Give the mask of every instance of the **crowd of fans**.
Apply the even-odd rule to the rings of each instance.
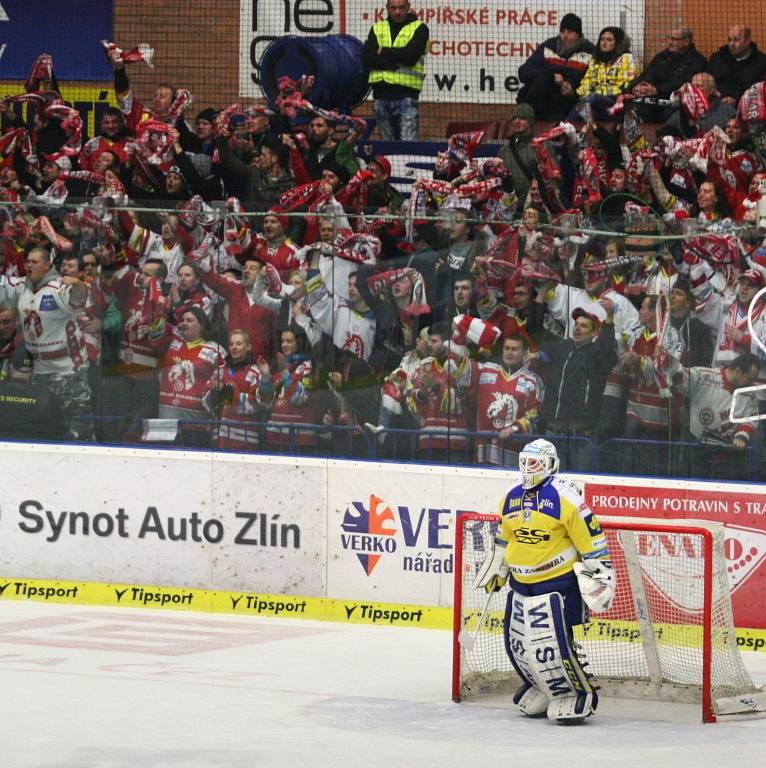
[[[0,192],[0,430],[5,434],[119,442],[171,440],[187,445],[239,450],[333,451],[341,435],[351,451],[374,444],[377,455],[399,455],[404,436],[411,435],[411,459],[509,464],[530,434],[582,437],[596,444],[616,437],[712,446],[712,460],[731,465],[731,456],[756,446],[760,400],[747,394],[736,399],[737,422],[728,420],[733,391],[765,380],[766,311],[754,299],[766,282],[766,206],[766,59],[743,26],[731,27],[728,43],[706,61],[686,28],[671,31],[667,48],[640,71],[623,30],[607,26],[594,46],[583,38],[580,18],[567,13],[558,36],[544,42],[519,72],[524,86],[498,157],[480,157],[482,132],[456,133],[434,160],[433,173],[409,186],[392,183],[392,159],[357,147],[366,121],[317,108],[305,99],[307,82],[282,81],[280,99],[269,108],[207,106],[190,119],[191,93],[167,84],[157,87],[150,105],[131,91],[125,64],[141,58],[108,44],[118,105],[105,110],[93,138],[84,137],[81,118],[61,99],[50,56],[38,57],[23,93],[2,100]],[[29,105],[30,123],[21,120],[21,104]]]

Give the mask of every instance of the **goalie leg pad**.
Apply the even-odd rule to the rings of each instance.
[[[513,702],[521,712],[530,717],[541,717],[547,715],[549,704],[548,699],[545,693],[525,682],[518,688],[513,697]]]
[[[527,666],[524,638],[523,605],[524,597],[511,591],[508,595],[504,620],[504,640],[506,652],[515,670],[523,682],[513,696],[513,702],[524,714],[530,717],[537,717],[547,714],[548,697],[532,683],[533,678]]]
[[[566,697],[552,701],[547,706],[547,715],[548,719],[557,721],[562,724],[578,724],[584,721],[586,717],[595,712],[598,702],[598,698],[597,694],[594,690],[591,694],[584,694],[580,693],[573,697]]]
[[[541,595],[514,598],[511,632],[515,629],[523,634],[521,640],[524,650],[522,656],[525,676],[535,688],[544,693],[548,700],[547,714],[550,719],[562,721],[582,720],[595,710],[597,699],[586,674],[570,642],[569,632],[564,615],[564,602],[558,591]]]

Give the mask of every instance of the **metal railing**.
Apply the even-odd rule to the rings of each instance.
[[[357,425],[324,425],[301,423],[190,420],[178,422],[178,437],[174,440],[142,440],[146,446],[179,446],[216,451],[272,454],[288,456],[309,456],[464,466],[490,466],[516,468],[518,453],[527,442],[541,436],[556,445],[562,471],[599,474],[752,481],[763,481],[766,468],[760,460],[758,446],[737,449],[729,446],[688,441],[670,441],[618,438],[611,438],[599,443],[587,436],[577,435],[523,434],[499,443],[497,433],[454,430],[426,430],[391,428],[372,433]],[[488,445],[506,452],[496,451],[493,459],[486,459]],[[240,437],[233,441],[227,435],[232,426]]]

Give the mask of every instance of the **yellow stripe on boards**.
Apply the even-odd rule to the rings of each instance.
[[[452,625],[452,609],[351,600],[263,594],[259,593],[127,584],[109,584],[0,577],[0,600],[45,602],[78,605],[139,608],[157,608],[171,610],[304,619],[359,624],[369,624],[393,626],[412,626],[433,629],[449,629]]]
[[[447,630],[452,627],[453,614],[451,608],[447,608],[353,600],[265,594],[261,593],[125,584],[103,584],[99,583],[0,577],[0,601],[29,601],[76,605],[159,609],[213,613],[303,619],[355,624],[365,624]],[[640,642],[638,626],[635,622],[594,619],[589,624],[575,628],[575,640],[580,641]],[[658,646],[698,647],[700,643],[702,629],[698,626],[658,624]],[[766,629],[736,628],[737,644],[740,650],[766,653]],[[485,618],[482,633],[502,634],[503,613],[493,612]],[[465,629],[475,631],[480,611],[466,615]],[[720,628],[713,633],[714,644],[718,634],[728,631]]]

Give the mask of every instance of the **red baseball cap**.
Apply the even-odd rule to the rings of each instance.
[[[390,177],[392,169],[391,163],[385,156],[381,155],[375,155],[371,160],[371,162],[374,162],[380,166],[386,177]]]

